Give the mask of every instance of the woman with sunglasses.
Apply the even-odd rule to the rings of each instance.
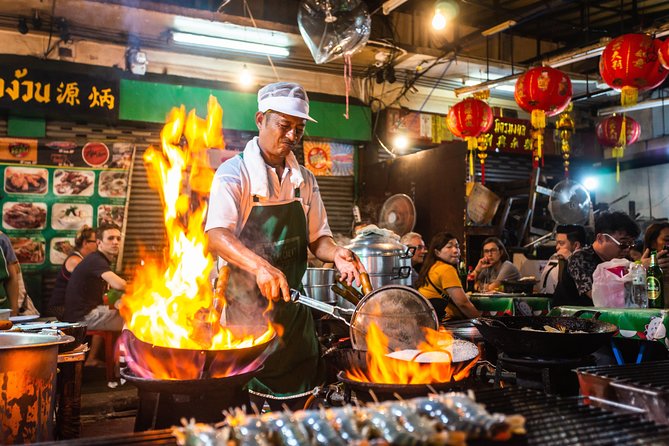
[[[62,266],[60,271],[57,276],[51,296],[45,307],[44,316],[55,317],[60,320],[62,320],[65,302],[65,291],[72,272],[87,255],[96,251],[97,247],[95,229],[85,226],[76,234],[74,247],[69,253]]]
[[[430,301],[436,312],[439,321],[473,318],[478,317],[480,313],[469,300],[462,287],[456,267],[460,258],[460,250],[457,238],[452,234],[445,232],[439,232],[431,239],[425,260],[421,268],[417,282],[418,291]]]
[[[502,281],[507,280],[518,280],[520,277],[520,273],[517,267],[513,263],[508,260],[509,256],[503,244],[499,238],[493,237],[489,237],[483,242],[482,251],[482,255],[473,272],[475,279],[475,289],[482,292],[495,291],[501,288]]]

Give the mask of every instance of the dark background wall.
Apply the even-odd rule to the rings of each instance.
[[[465,204],[466,143],[458,141],[443,144],[435,148],[381,162],[375,162],[375,156],[369,163],[364,150],[360,161],[359,203],[363,219],[377,224],[379,212],[385,200],[393,194],[402,193],[407,194],[414,202],[417,214],[417,221],[414,231],[422,234],[426,242],[437,232],[447,230],[462,239],[464,228],[463,215]]]

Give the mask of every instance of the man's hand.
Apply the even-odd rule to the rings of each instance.
[[[268,299],[277,302],[281,297],[285,302],[290,302],[290,289],[285,275],[278,269],[266,262],[258,268],[256,275],[256,282],[261,294]]]
[[[484,269],[489,267],[490,265],[487,258],[483,257],[478,262],[475,268],[474,269],[477,274],[479,273]]]
[[[350,286],[354,281],[356,286],[360,286],[360,272],[366,272],[364,267],[357,256],[349,249],[341,247],[337,247],[334,254],[334,263],[340,274],[340,280]]]

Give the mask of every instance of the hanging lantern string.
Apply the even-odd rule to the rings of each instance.
[[[620,160],[624,154],[624,149],[627,142],[627,138],[626,113],[623,113],[621,125],[619,138],[618,147],[614,148],[614,154],[616,158],[616,182],[618,183],[620,180]]]

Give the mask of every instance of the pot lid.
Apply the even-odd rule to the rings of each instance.
[[[67,335],[60,335],[62,336],[28,333],[23,333],[12,332],[8,333],[0,333],[0,350],[6,349],[27,348],[38,347],[62,344],[74,341],[74,337]]]
[[[399,237],[392,232],[385,229],[381,229],[374,225],[369,225],[361,230],[357,236],[346,247],[360,256],[382,256],[403,255],[407,248],[399,242]]]

